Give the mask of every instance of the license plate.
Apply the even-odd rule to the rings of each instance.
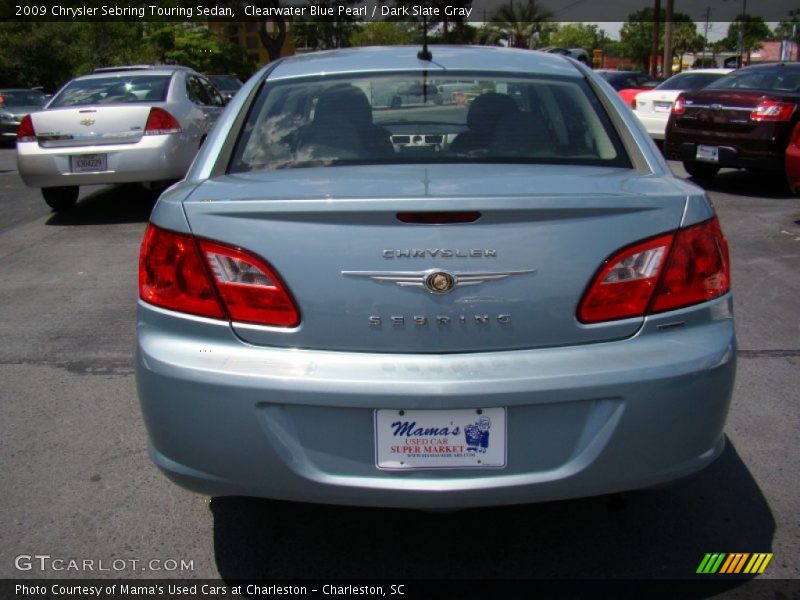
[[[80,173],[101,172],[107,170],[107,154],[88,154],[86,155],[71,156],[72,173]]]
[[[381,469],[489,468],[501,468],[506,466],[506,408],[485,408],[479,409],[436,410],[375,410],[375,422],[376,466]]]
[[[702,160],[714,162],[719,162],[719,151],[718,147],[710,146],[698,145],[697,147],[696,156],[697,160]]]
[[[654,112],[669,113],[672,107],[672,102],[654,102]]]

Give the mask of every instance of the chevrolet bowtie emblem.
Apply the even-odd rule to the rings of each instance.
[[[86,126],[90,126],[94,124],[96,120],[89,118],[85,118],[80,121],[80,124]]]
[[[536,269],[490,272],[469,272],[455,271],[451,272],[439,269],[431,269],[424,271],[342,271],[342,276],[365,277],[383,283],[391,283],[403,287],[412,287],[424,289],[431,293],[438,294],[447,293],[460,286],[473,286],[482,284],[488,281],[493,281],[515,276],[535,273]]]

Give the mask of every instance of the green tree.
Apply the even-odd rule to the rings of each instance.
[[[221,40],[205,27],[192,26],[181,22],[147,23],[144,33],[145,54],[148,61],[185,65],[206,73],[232,73],[246,77],[256,68],[248,57],[246,52],[237,45]]]
[[[405,22],[382,21],[380,22],[369,22],[362,25],[355,30],[350,36],[350,43],[354,46],[393,45],[411,44],[416,42],[419,36],[417,32],[416,24]]]
[[[552,45],[567,48],[582,48],[590,52],[594,49],[603,49],[609,40],[606,32],[597,25],[590,25],[583,23],[570,23],[560,27],[551,35],[549,40]]]
[[[490,21],[484,28],[482,37],[485,42],[497,44],[501,41],[505,41],[509,47],[526,48],[534,48],[540,45],[553,29],[555,25],[550,22],[552,14],[549,10],[533,2],[529,3],[519,2],[517,4],[503,5],[495,12]]]
[[[637,67],[646,69],[649,64],[652,41],[652,30],[654,18],[654,12],[651,6],[630,14],[626,22],[620,30],[620,47],[624,55],[630,57]],[[673,30],[679,29],[682,24],[690,24],[696,35],[696,26],[690,17],[684,13],[673,12]],[[665,11],[662,9],[659,24],[659,43],[658,54],[663,56],[663,44]],[[673,44],[675,39],[673,35]]]
[[[703,36],[697,32],[697,28],[694,22],[682,22],[680,23],[675,23],[673,29],[673,57],[678,57],[682,69],[684,55],[690,52],[698,52],[702,51],[705,43]]]
[[[738,52],[740,49],[740,35],[742,40],[742,50],[747,58],[747,62],[750,63],[750,53],[754,50],[760,49],[764,40],[772,39],[773,34],[769,27],[760,16],[754,16],[747,14],[739,14],[733,22],[729,25],[728,32],[723,41],[727,49]]]

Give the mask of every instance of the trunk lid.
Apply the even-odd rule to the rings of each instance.
[[[681,127],[690,129],[719,130],[728,133],[749,133],[761,125],[761,122],[754,121],[749,117],[761,101],[768,98],[779,98],[781,96],[762,91],[705,90],[694,92],[688,92],[681,95],[685,101],[685,111],[683,115],[676,116],[676,123]]]
[[[31,114],[39,145],[43,147],[68,147],[111,144],[136,143],[141,139],[150,113],[151,105],[131,104],[126,105],[88,106],[57,108]]]
[[[301,326],[291,331],[236,324],[232,326],[241,338],[254,344],[350,351],[389,352],[473,352],[581,344],[629,337],[641,327],[641,317],[590,326],[576,320],[577,305],[602,261],[624,245],[679,227],[686,202],[686,190],[670,180],[625,169],[598,167],[506,165],[396,165],[285,170],[224,176],[202,183],[183,205],[193,234],[248,249],[266,259],[287,285],[301,313]],[[402,222],[397,214],[435,211],[477,211],[481,217],[473,222],[433,225]],[[432,293],[420,282],[433,271],[453,275],[461,283],[447,293]],[[418,285],[403,284],[412,278]]]

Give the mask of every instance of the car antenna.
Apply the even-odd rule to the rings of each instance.
[[[423,47],[417,54],[417,58],[421,60],[427,61],[431,61],[433,57],[428,47],[428,43],[427,32],[428,31],[427,18],[425,15],[423,18]]]

